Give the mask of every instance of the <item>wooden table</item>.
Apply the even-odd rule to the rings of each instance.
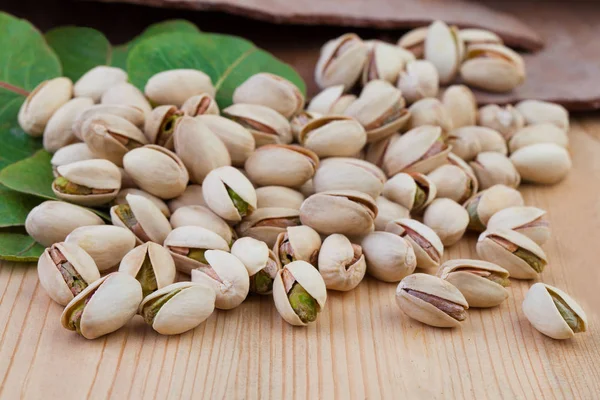
[[[554,234],[545,246],[550,262],[542,276],[544,282],[560,287],[575,297],[587,312],[591,329],[571,340],[556,341],[543,336],[531,327],[521,311],[521,302],[531,282],[513,281],[509,299],[499,307],[487,310],[471,310],[461,330],[435,329],[409,319],[397,307],[394,299],[395,285],[382,283],[368,278],[354,291],[347,293],[330,292],[326,307],[315,324],[306,328],[295,328],[282,321],[269,297],[252,297],[236,310],[216,313],[197,329],[179,336],[161,336],[149,329],[138,316],[124,329],[94,341],[87,341],[62,328],[59,321],[62,308],[50,300],[39,285],[34,265],[4,263],[0,268],[0,397],[4,399],[162,398],[293,399],[367,398],[442,399],[600,399],[600,327],[597,309],[600,300],[600,118],[582,117],[573,122],[571,149],[574,156],[574,169],[565,181],[554,187],[523,187],[526,203],[548,210]],[[474,257],[475,235],[446,251],[445,258]]]

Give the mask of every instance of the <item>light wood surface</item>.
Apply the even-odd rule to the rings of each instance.
[[[168,337],[155,334],[138,316],[124,329],[94,341],[88,341],[62,328],[59,321],[62,308],[51,301],[39,285],[35,265],[4,263],[0,268],[0,397],[4,399],[138,399],[142,398],[291,399],[380,399],[596,399],[600,398],[600,328],[597,310],[600,303],[600,118],[583,117],[574,122],[570,137],[574,168],[567,180],[554,187],[523,187],[526,203],[548,210],[553,230],[552,239],[544,247],[551,262],[542,276],[544,282],[560,287],[576,298],[588,313],[590,331],[567,341],[556,341],[543,336],[531,327],[521,311],[521,302],[531,282],[513,281],[509,299],[499,307],[487,310],[470,310],[462,329],[447,330],[431,328],[409,319],[397,307],[394,300],[395,284],[385,284],[368,278],[354,291],[345,294],[331,292],[317,323],[307,328],[295,328],[282,321],[268,297],[252,297],[236,310],[216,313],[197,329],[179,336]],[[474,257],[475,235],[446,251],[445,258]]]

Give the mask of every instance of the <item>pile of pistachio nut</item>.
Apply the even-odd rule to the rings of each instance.
[[[278,313],[291,325],[306,325],[315,321],[325,306],[328,290],[347,291],[357,288],[366,273],[381,281],[397,283],[396,301],[405,314],[426,324],[441,327],[460,326],[470,307],[496,307],[508,297],[509,278],[536,280],[548,262],[542,246],[551,236],[545,210],[525,205],[518,188],[521,180],[541,184],[555,183],[563,179],[572,165],[567,151],[569,115],[561,105],[526,100],[514,106],[489,105],[479,109],[468,86],[448,86],[438,100],[439,85],[449,83],[460,68],[464,82],[496,91],[512,88],[524,78],[524,63],[491,32],[457,30],[437,21],[431,27],[410,32],[396,46],[347,34],[324,45],[316,69],[316,80],[323,89],[305,108],[305,99],[295,85],[281,77],[263,72],[251,76],[233,92],[233,105],[219,110],[212,80],[201,71],[180,69],[161,72],[149,79],[143,93],[128,82],[126,72],[112,67],[95,67],[74,83],[62,77],[44,82],[30,94],[19,112],[19,123],[28,134],[42,136],[56,176],[51,188],[60,201],[46,201],[31,211],[26,222],[27,233],[47,248],[37,264],[40,282],[52,299],[64,307],[62,325],[90,340],[117,330],[138,314],[160,334],[179,334],[198,326],[217,309],[227,310],[239,306],[250,294],[272,296]],[[536,282],[527,295],[522,308],[534,327],[552,338],[567,338],[586,330],[586,316],[574,300],[557,288]],[[480,233],[476,251],[482,260],[459,259],[443,262],[444,248],[458,242],[468,230]],[[83,206],[110,207],[111,225],[106,225],[98,215]],[[346,93],[359,87],[358,96]]]

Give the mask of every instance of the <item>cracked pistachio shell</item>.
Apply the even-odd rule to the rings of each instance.
[[[497,152],[507,156],[508,152],[506,142],[502,135],[498,132],[492,129],[478,126],[466,126],[450,131],[448,138],[448,142],[452,147],[452,152],[461,158],[466,161],[472,161],[480,152]]]
[[[435,98],[424,98],[412,104],[408,109],[410,113],[410,118],[408,122],[408,129],[413,129],[420,126],[424,126],[428,125],[433,126],[439,126],[445,135],[453,128],[451,116],[443,103],[439,100]]]
[[[409,242],[402,237],[388,232],[384,232],[377,231],[369,234],[363,238],[361,244],[366,260],[367,268],[366,272],[377,279],[386,282],[398,282],[415,271],[417,262],[413,247]]]
[[[190,97],[186,100],[180,108],[180,110],[184,112],[185,115],[189,116],[194,117],[202,115],[220,115],[220,110],[214,98],[207,94],[201,94]]]
[[[461,63],[464,50],[464,45],[458,34],[458,30],[455,26],[450,27],[441,21],[434,21],[429,27],[425,40],[424,47],[424,58],[433,63],[438,71],[441,84],[445,85],[449,83],[456,77]]]
[[[397,45],[413,53],[416,58],[422,58],[424,55],[424,47],[429,27],[425,26],[426,27],[419,27],[411,30],[406,33],[398,40]]]
[[[45,201],[32,209],[27,216],[25,223],[25,228],[28,234],[37,242],[45,246],[50,246],[55,243],[64,241],[69,234],[75,229],[82,226],[99,225],[104,225],[104,221],[97,215],[91,211],[82,207],[69,203],[58,201]]]
[[[509,271],[511,277],[518,279],[534,279],[539,277],[539,273],[541,273],[547,264],[547,257],[543,250],[533,241],[526,236],[515,231],[504,229],[495,229],[483,232],[480,236],[477,242],[476,248],[478,256],[482,259],[500,265]],[[536,269],[516,253],[518,252],[527,252],[523,256],[529,258],[531,262],[535,262]]]
[[[123,257],[135,247],[136,241],[135,235],[127,229],[118,226],[106,225],[99,225],[95,226],[85,226],[74,229],[65,239],[65,243],[77,245],[87,252],[95,262],[98,270],[102,272],[117,266]]]
[[[541,246],[549,239],[551,234],[550,223],[547,218],[546,211],[535,207],[530,207],[519,206],[515,207],[510,207],[499,211],[492,216],[487,223],[490,230],[499,229],[510,229],[525,235]]]
[[[201,262],[182,254],[176,250],[180,248],[185,249],[218,250],[229,251],[230,248],[227,242],[218,234],[211,230],[198,226],[182,226],[176,228],[171,231],[164,241],[164,245],[170,253],[173,258],[177,270],[183,273],[190,274],[192,270],[201,266]]]
[[[338,115],[343,114],[350,104],[351,104],[358,98],[352,94],[344,94],[344,85],[337,85],[326,88],[313,97],[306,110],[311,113],[317,113],[323,115]]]
[[[567,132],[569,131],[569,113],[565,107],[555,103],[537,100],[524,100],[515,105],[516,110],[520,112],[524,119],[526,124],[529,125],[547,122],[553,124]]]
[[[200,115],[195,118],[206,125],[224,144],[231,158],[231,165],[238,167],[242,167],[248,158],[253,152],[256,146],[255,140],[252,134],[248,130],[238,123],[229,119],[216,115]]]
[[[87,252],[75,244],[71,243],[55,243],[51,247],[47,248],[38,260],[37,270],[40,283],[50,297],[60,305],[65,306],[80,292],[86,287],[93,282],[100,279],[100,274],[94,261]],[[76,274],[72,274],[67,268],[66,273],[73,275],[77,274],[73,282],[69,283],[63,275],[54,260],[51,253],[59,252],[63,256],[58,256],[60,259],[59,263],[65,259]]]
[[[279,271],[275,278],[273,285],[273,296],[276,308],[283,319],[291,325],[301,326],[305,326],[309,323],[303,321],[293,309],[288,296],[291,289],[294,283],[299,284],[307,293],[311,297],[316,301],[317,305],[316,313],[321,312],[325,305],[327,297],[327,292],[325,283],[318,270],[309,263],[302,261],[294,261]]]
[[[249,276],[245,266],[237,257],[225,251],[219,250],[207,250],[205,256],[208,264],[191,271],[192,282],[203,283],[213,288],[216,293],[215,307],[219,309],[226,310],[232,309],[240,305],[246,298],[249,292]]]
[[[75,327],[70,321],[74,313],[83,304],[79,325],[78,333],[86,339],[94,339],[115,331],[124,326],[136,313],[139,305],[142,300],[142,290],[138,281],[126,273],[114,272],[93,282],[82,292],[73,299],[65,308],[61,316],[61,322],[63,327],[69,330],[76,331]]]
[[[524,127],[525,123],[524,118],[518,110],[511,105],[507,105],[503,107],[495,104],[490,104],[480,108],[478,114],[478,119],[477,124],[483,127],[490,128],[497,131],[507,140],[508,140],[519,130]]]
[[[476,44],[468,47],[465,60],[462,65],[460,71],[463,80],[470,86],[493,92],[508,92],[521,85],[525,79],[525,67],[524,62],[521,56],[510,48],[497,44]]]
[[[334,157],[322,161],[313,178],[313,185],[317,193],[332,190],[356,190],[367,194],[374,199],[378,197],[382,192],[386,181],[386,177],[382,170],[369,162],[353,158]]]
[[[184,226],[199,226],[212,231],[216,233],[220,236],[230,245],[235,241],[236,235],[233,229],[222,219],[204,206],[199,206],[183,206],[174,211],[170,219],[170,222],[173,228],[178,228]]]
[[[284,78],[274,74],[268,73],[258,73],[251,76],[234,90],[233,95],[233,104],[257,104],[269,107],[289,119],[302,110],[304,107],[305,100],[303,95],[296,85]]]
[[[126,254],[122,259],[119,266],[119,271],[127,273],[138,280],[142,286],[142,290],[146,295],[150,293],[163,288],[174,283],[176,272],[174,261],[168,250],[158,243],[148,242],[133,249]],[[141,271],[147,256],[148,257],[152,271]],[[156,287],[145,287],[143,282],[144,278],[151,281]],[[138,277],[141,272],[142,276]]]
[[[470,220],[469,229],[481,232],[485,229],[490,218],[497,212],[506,208],[524,205],[524,201],[522,196],[518,190],[499,184],[491,187],[478,193],[463,204],[470,216]]]
[[[171,213],[175,212],[179,208],[185,206],[192,206],[196,205],[203,206],[208,206],[204,200],[202,189],[202,185],[191,184],[186,187],[184,192],[179,196],[166,202]]]
[[[293,136],[296,141],[299,141],[299,135],[304,126],[313,120],[322,117],[322,114],[308,111],[302,111],[296,115],[291,119],[290,124]]]
[[[469,223],[469,216],[467,211],[459,204],[453,200],[445,198],[437,198],[426,209],[423,216],[423,223],[432,229],[440,239],[444,246],[450,246],[458,242],[463,236]]]
[[[410,218],[410,213],[408,209],[390,200],[383,196],[378,196],[375,201],[378,209],[378,214],[374,222],[376,231],[384,231],[386,226],[388,222],[398,219],[403,218]]]
[[[100,103],[103,105],[120,105],[133,107],[141,110],[144,115],[148,115],[152,112],[152,107],[142,92],[132,84],[126,82],[115,85],[106,90],[102,96]]]
[[[118,84],[127,82],[128,76],[127,72],[119,68],[107,66],[96,66],[88,71],[80,77],[74,85],[73,90],[75,97],[86,97],[92,99],[94,103],[99,103],[103,94],[111,87]]]
[[[403,96],[409,105],[419,100],[426,98],[432,98],[437,96],[439,89],[439,78],[438,71],[432,63],[426,60],[417,60],[407,64],[406,69],[399,74],[397,86],[401,91]]]
[[[503,44],[502,39],[496,34],[488,30],[471,28],[472,29],[461,29],[458,34],[460,38],[466,46],[477,44]]]
[[[144,89],[144,93],[152,103],[159,105],[173,105],[177,107],[181,107],[187,99],[195,95],[206,94],[214,98],[216,91],[209,76],[202,71],[191,69],[174,69],[157,73],[150,78],[146,84]]]
[[[357,236],[366,234],[370,232],[374,229],[374,220],[377,215],[377,207],[374,200],[368,195],[361,192],[350,190],[335,190],[315,194],[307,198],[302,205],[300,209],[300,218],[303,224],[311,227],[321,234],[327,235],[335,233],[339,233],[351,236]]]
[[[460,291],[450,283],[435,276],[422,273],[417,273],[406,277],[399,284],[396,290],[396,301],[401,310],[409,317],[428,325],[445,328],[452,328],[460,326],[461,322],[467,318],[466,311],[469,307],[468,303]],[[417,292],[426,296],[432,296],[435,301],[442,304],[432,304],[432,302],[424,300],[412,294],[411,291]],[[452,316],[439,307],[443,304],[451,308],[461,316],[458,319]]]
[[[241,125],[251,133],[255,140],[256,148],[268,144],[288,144],[292,142],[293,138],[290,124],[288,120],[276,111],[268,107],[257,104],[240,104],[238,103],[224,109],[223,114]]]
[[[416,220],[406,218],[393,221],[386,226],[386,231],[403,237],[412,245],[417,261],[417,266],[424,269],[431,268],[435,268],[439,267],[444,251],[443,243],[435,231],[428,226]]]
[[[257,208],[270,208],[274,207],[295,209],[299,210],[301,205],[305,198],[303,194],[293,189],[281,186],[266,186],[256,189],[257,201]]]
[[[290,262],[288,258],[284,263],[284,259],[287,255],[292,257],[293,261],[300,260],[305,261],[317,267],[318,256],[321,245],[321,239],[318,233],[313,229],[307,226],[292,226],[287,228],[277,236],[273,249],[277,263],[282,267],[282,264],[286,264]],[[287,244],[284,242],[287,238]]]
[[[250,155],[245,164],[245,170],[251,181],[257,186],[266,186],[273,185],[290,187],[294,188],[299,187],[314,176],[316,170],[319,165],[319,158],[313,151],[296,145],[266,145],[259,148]]]
[[[435,186],[437,190],[437,198],[447,198],[455,201],[461,204],[478,192],[479,186],[477,179],[471,167],[456,155],[449,153],[448,158],[449,164],[442,165],[427,175],[429,179]]]
[[[465,126],[471,126],[476,125],[478,112],[477,102],[473,93],[466,85],[452,85],[446,89],[442,97],[442,102],[452,123],[451,125],[454,129]]]
[[[568,339],[573,337],[575,333],[585,332],[588,327],[587,317],[584,311],[575,300],[563,291],[555,287],[540,282],[533,284],[526,295],[522,305],[522,309],[526,317],[535,329],[547,336],[556,339]]]
[[[120,189],[121,183],[121,175],[117,167],[109,161],[101,159],[88,160],[80,161],[57,167],[57,172],[61,176],[53,181],[52,186],[52,190],[59,199],[86,206],[96,206],[108,203],[116,197]],[[69,183],[82,186],[93,191],[88,194],[73,194],[62,192],[57,184],[61,177],[69,181]]]
[[[68,164],[80,161],[94,159],[95,157],[89,149],[85,143],[73,143],[57,150],[50,161],[54,172],[54,176],[57,176],[56,168],[59,166]]]
[[[48,122],[56,111],[71,99],[72,95],[73,84],[70,79],[63,77],[48,80],[41,83],[29,94],[21,106],[18,115],[18,121],[21,128],[28,134],[34,137],[38,137],[42,135]]]
[[[111,218],[113,225],[122,227],[132,231],[136,237],[136,243],[139,245],[147,241],[152,241],[156,243],[163,243],[165,239],[172,229],[167,218],[153,202],[145,197],[128,193],[126,200],[135,219],[136,223],[133,227],[128,226],[126,222],[121,219],[117,213],[118,206],[111,207],[110,212]],[[144,237],[140,237],[139,232],[142,231]]]
[[[367,45],[367,57],[363,68],[361,81],[364,86],[370,81],[380,79],[391,83],[395,83],[400,72],[404,69],[406,56],[405,50],[400,47],[378,40],[365,41]]]
[[[231,248],[231,254],[237,257],[243,263],[247,270],[250,277],[254,276],[258,272],[266,267],[269,260],[270,260],[276,263],[275,255],[269,248],[265,242],[249,237],[244,237],[235,241]]]
[[[130,122],[132,124],[139,128],[143,128],[145,121],[145,116],[143,111],[135,106],[123,105],[99,104],[95,104],[84,110],[79,114],[73,122],[72,131],[75,137],[83,141],[83,133],[82,131],[84,123],[87,120],[98,115],[107,114],[123,118]]]
[[[366,143],[367,139],[367,133],[361,124],[352,117],[344,116],[324,116],[313,120],[303,127],[299,135],[299,141],[305,147],[311,150],[318,156],[322,158],[327,157],[351,157],[360,151]]]
[[[566,149],[568,148],[569,142],[567,132],[551,123],[540,123],[527,126],[517,131],[512,137],[509,142],[509,150],[512,153],[524,147],[535,144],[542,143],[553,143]]]
[[[436,186],[427,176],[420,173],[398,173],[388,180],[384,185],[383,194],[386,198],[402,206],[412,212],[418,213],[424,209],[435,199],[437,192]]]
[[[148,307],[153,307],[155,302],[160,302],[162,297],[170,296],[160,307],[153,318],[151,326],[157,332],[164,335],[174,335],[183,333],[195,328],[212,315],[215,307],[216,294],[213,288],[204,284],[189,282],[178,282],[167,286],[152,293],[145,297],[139,307],[138,312],[140,315],[144,316]]]
[[[324,44],[320,51],[320,55],[315,68],[315,80],[318,86],[322,89],[336,85],[343,85],[346,91],[350,90],[359,78],[367,57],[367,45],[361,40],[359,36],[353,33],[347,33]]]
[[[93,105],[93,101],[88,98],[75,98],[70,100],[59,108],[52,116],[49,120],[44,130],[43,139],[43,147],[49,152],[53,153],[61,148],[78,141],[74,135],[72,129],[73,123],[80,113]]]
[[[202,186],[204,199],[208,207],[216,214],[225,220],[234,222],[241,221],[244,216],[252,213],[257,207],[256,192],[251,182],[238,170],[232,167],[226,166],[211,170],[204,180]],[[241,214],[227,190],[229,189],[234,192],[247,206],[247,211]]]
[[[352,244],[348,238],[340,234],[334,234],[329,236],[324,240],[319,253],[318,262],[318,269],[324,281],[327,288],[331,290],[346,291],[354,289],[362,280],[366,272],[366,263],[364,254],[361,246]]]
[[[383,156],[383,169],[389,177],[401,172],[417,172],[425,174],[430,172],[446,162],[447,155],[451,150],[451,146],[446,145],[443,141],[441,128],[437,126],[431,126],[427,125],[418,127],[409,131],[396,139],[392,138]]]
[[[477,155],[474,161],[469,162],[477,178],[479,185],[482,190],[486,189],[497,184],[502,184],[510,187],[517,188],[520,184],[521,178],[515,167],[507,156],[497,152],[482,152]]]
[[[299,210],[295,209],[281,208],[259,208],[251,214],[243,219],[236,229],[239,237],[251,237],[265,242],[271,249],[275,243],[279,234],[286,231],[287,227],[300,225]]]
[[[183,193],[187,185],[189,178],[188,172],[182,160],[174,153],[162,147],[155,145],[146,145],[146,146],[132,150],[126,154],[123,160],[124,169],[134,181],[139,188],[162,199],[169,199],[177,197]]]
[[[554,184],[559,182],[565,178],[572,166],[570,155],[566,149],[553,143],[539,143],[524,147],[511,154],[510,159],[514,165],[524,181],[541,184]]]
[[[161,199],[151,194],[139,189],[135,188],[128,188],[124,189],[121,189],[114,200],[112,205],[128,204],[126,200],[127,195],[132,194],[141,196],[146,198],[156,205],[162,213],[168,218],[171,216],[171,212],[166,203]]]
[[[148,139],[149,143],[159,145],[168,148],[169,150],[173,150],[173,135],[176,125],[184,114],[184,113],[174,106],[168,105],[155,107],[145,120],[144,133]]]

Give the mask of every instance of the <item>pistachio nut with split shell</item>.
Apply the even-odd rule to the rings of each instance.
[[[138,195],[146,198],[156,205],[162,213],[168,218],[171,216],[171,212],[169,208],[165,202],[161,199],[151,194],[139,189],[133,188],[128,188],[124,189],[121,189],[117,195],[117,197],[113,200],[112,205],[128,204],[126,198],[128,194]]]
[[[314,189],[317,193],[332,190],[356,190],[368,194],[374,199],[380,195],[384,188],[384,184],[386,181],[386,176],[378,167],[366,161],[353,158],[333,157],[322,161],[313,178]]]
[[[423,223],[432,229],[440,239],[444,246],[450,246],[458,242],[463,236],[469,223],[469,214],[462,206],[453,200],[446,198],[437,198],[426,209],[423,216]]]
[[[297,226],[301,225],[299,214],[299,210],[295,209],[281,208],[259,208],[250,215],[244,218],[236,228],[239,237],[251,237],[264,242],[271,248],[274,246],[279,234],[285,232],[288,227]]]
[[[291,119],[290,124],[293,136],[295,140],[299,141],[299,135],[302,129],[310,122],[315,119],[320,118],[323,114],[307,111],[302,111],[296,115]]]
[[[202,115],[195,118],[206,125],[223,143],[227,149],[231,159],[232,166],[242,167],[250,155],[254,152],[256,145],[254,137],[248,130],[238,123],[229,119],[216,115]]]
[[[301,145],[311,150],[318,156],[322,158],[329,157],[351,157],[360,151],[367,141],[367,133],[361,124],[352,117],[344,116],[326,116],[313,120],[304,126],[299,135],[299,141]]]
[[[110,214],[113,225],[122,227],[130,230],[136,237],[136,242],[138,245],[150,241],[157,243],[163,243],[165,239],[172,229],[167,218],[152,201],[144,197],[131,194],[126,195],[126,204],[116,205],[110,208]]]
[[[173,105],[177,107],[181,107],[187,99],[195,95],[206,94],[214,98],[216,91],[209,76],[201,71],[193,69],[174,69],[160,72],[152,76],[147,82],[144,89],[144,93],[152,103],[159,105]]]
[[[307,112],[311,113],[315,113],[323,115],[342,115],[351,103],[352,104],[358,98],[352,94],[344,94],[344,85],[336,85],[334,86],[328,87],[323,90],[313,97],[307,107]]]
[[[460,69],[460,74],[465,83],[471,86],[492,92],[509,92],[522,84],[525,79],[525,65],[521,56],[510,48],[497,44],[474,44],[467,48],[465,59]]]
[[[518,190],[499,184],[491,187],[476,194],[465,203],[464,206],[469,214],[470,220],[468,229],[480,232],[485,230],[489,220],[495,213],[506,208],[524,205],[524,201],[522,196]]]
[[[164,335],[172,335],[184,333],[198,326],[208,318],[214,312],[216,296],[214,289],[204,284],[189,282],[177,282],[162,288],[150,294],[144,298],[139,307],[138,312],[151,327],[157,332]]]
[[[165,147],[173,151],[173,138],[176,125],[184,114],[181,110],[174,106],[168,105],[164,105],[154,108],[145,121],[144,132],[150,143]]]
[[[266,186],[273,185],[291,187],[299,187],[314,176],[316,170],[319,165],[319,158],[313,151],[296,145],[277,145],[273,144],[260,147],[250,155],[245,164],[245,170],[252,183],[258,186]]]
[[[212,231],[216,233],[220,236],[231,246],[237,237],[235,231],[222,219],[205,206],[197,206],[183,206],[174,211],[170,219],[170,223],[174,229],[184,226],[198,226]]]
[[[44,246],[50,246],[55,243],[64,241],[69,234],[75,229],[82,226],[100,225],[104,225],[104,221],[97,215],[88,209],[72,204],[59,201],[45,201],[32,209],[27,216],[25,223],[25,228],[28,234],[37,242]]]
[[[257,208],[256,192],[251,182],[238,170],[232,167],[225,166],[211,170],[204,180],[202,187],[204,199],[207,205],[215,214],[228,221],[234,222],[241,221],[243,217],[252,214]]]
[[[219,309],[226,310],[232,309],[240,305],[246,298],[249,292],[250,285],[248,272],[242,262],[235,256],[225,251],[219,250],[206,250],[205,255],[206,263],[200,263],[199,267],[191,271],[192,282],[206,284],[215,290],[216,296],[215,307]]]
[[[38,260],[37,270],[40,283],[50,297],[60,305],[65,306],[76,296],[80,293],[90,284],[100,278],[100,274],[96,265],[88,253],[80,247],[75,244],[69,243],[55,243],[44,251]]]
[[[475,126],[466,126],[450,131],[447,141],[452,147],[452,152],[461,158],[466,161],[472,161],[480,152],[497,152],[507,156],[508,152],[506,142],[502,135],[498,132],[490,128]]]
[[[48,122],[52,116],[57,110],[71,99],[72,95],[73,85],[71,80],[65,77],[61,77],[41,82],[27,97],[19,109],[18,118],[18,122],[23,131],[29,135],[34,137],[38,137],[42,135]]]
[[[186,100],[180,108],[180,110],[184,112],[185,115],[189,116],[194,117],[202,115],[220,115],[220,110],[216,102],[213,97],[207,94],[201,94],[190,97]]]
[[[398,173],[391,178],[384,184],[383,195],[388,199],[402,206],[411,212],[418,213],[425,209],[436,197],[437,191],[435,184],[425,175],[418,173]]]
[[[365,256],[366,262],[366,272],[377,279],[386,282],[397,282],[401,280],[406,276],[412,274],[416,268],[417,262],[413,247],[406,239],[400,236],[387,232],[376,231],[365,236],[361,242],[361,246]]]
[[[510,152],[512,153],[524,147],[535,144],[542,143],[553,143],[566,149],[569,147],[569,140],[567,132],[551,123],[540,123],[538,124],[529,125],[517,131],[512,137],[508,143]]]
[[[302,205],[300,209],[300,219],[303,224],[311,227],[321,234],[326,235],[338,233],[350,236],[357,236],[366,234],[370,232],[374,229],[374,221],[377,215],[377,207],[373,198],[368,195],[361,192],[350,190],[337,190],[318,193],[307,198]]]
[[[539,282],[533,285],[529,290],[526,295],[522,305],[522,309],[526,317],[535,329],[547,336],[556,339],[565,339],[572,338],[575,333],[585,332],[588,327],[587,317],[584,311],[575,300],[570,297],[567,293],[555,287]]]
[[[390,200],[383,196],[378,196],[375,200],[378,209],[378,213],[376,218],[374,222],[375,226],[375,231],[384,231],[386,226],[388,222],[398,219],[403,218],[410,218],[410,213],[408,209],[403,206],[396,203]]]
[[[94,103],[99,103],[103,94],[111,87],[118,84],[127,82],[128,78],[127,72],[120,68],[102,65],[100,65],[89,70],[79,78],[73,87],[73,92],[75,97],[84,97],[92,99]]]
[[[266,106],[255,104],[234,104],[223,110],[223,114],[244,127],[251,133],[255,140],[256,148],[268,144],[288,144],[292,142],[293,138],[290,124],[288,120],[276,111]]]
[[[318,86],[322,89],[336,85],[343,85],[346,91],[350,90],[359,78],[367,57],[367,45],[361,40],[359,36],[353,33],[348,33],[329,41],[322,46],[315,70],[315,80]]]
[[[448,154],[448,163],[439,167],[427,175],[428,179],[435,185],[437,192],[436,196],[439,198],[447,198],[455,201],[461,204],[478,192],[479,184],[475,175],[472,169],[467,163],[457,156],[452,153]]]
[[[419,27],[411,30],[406,33],[398,39],[397,45],[411,52],[418,59],[424,57],[425,47],[425,42],[427,35],[429,27],[425,26],[423,27]]]
[[[364,85],[373,80],[383,80],[391,83],[395,83],[399,74],[404,68],[406,60],[406,50],[398,46],[394,45],[378,40],[371,40],[365,42],[367,46],[367,55],[363,69],[361,82]]]
[[[134,234],[127,229],[118,226],[106,225],[98,225],[94,226],[85,226],[74,229],[65,239],[65,243],[70,244],[77,245],[89,254],[100,272],[108,270],[118,265],[121,260],[127,253],[133,249],[136,244],[136,239]]]
[[[233,104],[259,104],[270,108],[278,112],[285,117],[289,119],[299,112],[304,108],[305,101],[304,96],[295,84],[284,78],[274,74],[262,72],[252,75],[235,89],[233,93]]]
[[[319,253],[318,260],[318,269],[324,281],[327,288],[331,290],[348,291],[357,287],[364,277],[367,268],[364,254],[361,246],[356,244],[352,244],[348,238],[340,234],[334,234],[329,236],[324,240]]]
[[[143,115],[149,115],[152,110],[152,107],[147,99],[141,91],[132,84],[125,82],[112,86],[103,93],[100,103],[104,105],[121,105],[134,107],[142,111]]]
[[[503,107],[495,104],[490,104],[480,108],[478,114],[478,119],[477,124],[483,127],[490,128],[499,132],[507,141],[519,130],[524,127],[525,123],[524,118],[518,110],[511,105],[507,105]]]
[[[57,167],[58,177],[53,180],[52,187],[53,193],[60,199],[81,205],[88,206],[96,206],[106,204],[113,200],[117,195],[120,189],[121,183],[121,175],[117,167],[109,161],[101,159],[91,159],[77,162]]]
[[[563,180],[567,175],[572,166],[572,162],[568,151],[564,148],[553,143],[539,143],[524,147],[511,154],[510,159],[514,165],[524,181],[540,184],[554,184]]]
[[[318,256],[321,245],[321,239],[318,233],[313,229],[307,226],[293,226],[285,228],[283,232],[279,233],[273,247],[273,252],[280,267],[284,266],[294,261],[300,260],[305,261],[317,267]]]
[[[179,208],[185,206],[195,206],[193,205],[207,206],[203,196],[202,185],[191,184],[186,187],[184,192],[179,196],[173,199],[169,200],[167,204],[169,209],[171,213],[175,212]]]
[[[547,122],[553,124],[567,132],[569,131],[569,113],[565,107],[555,103],[537,100],[525,100],[516,104],[515,107],[521,114],[524,118],[526,124],[530,125]]]
[[[247,270],[250,281],[250,292],[263,295],[272,293],[274,280],[279,270],[275,254],[268,248],[267,244],[259,240],[249,237],[237,239],[231,248],[231,253],[235,256],[243,263]]]
[[[510,229],[525,235],[535,242],[540,246],[547,242],[551,235],[550,223],[547,218],[546,211],[535,207],[516,206],[503,209],[494,214],[488,221],[488,226],[490,230],[499,229]]]
[[[451,124],[454,129],[465,126],[471,126],[476,125],[478,112],[477,102],[473,93],[466,85],[452,85],[445,90],[442,98],[442,102],[447,113],[452,123]]]
[[[406,277],[399,284],[396,290],[396,300],[398,305],[403,312],[411,318],[428,325],[445,328],[451,328],[458,327],[462,321],[466,320],[469,305],[461,292],[454,286],[450,283],[435,276],[422,273],[417,273]]]
[[[74,135],[72,130],[73,122],[81,112],[93,105],[93,101],[88,98],[74,98],[61,106],[49,119],[44,130],[43,139],[43,147],[49,152],[53,153],[61,148],[78,141]]]
[[[446,134],[451,131],[453,127],[450,115],[444,104],[439,100],[435,98],[424,98],[413,103],[408,109],[410,116],[408,123],[408,128],[413,129],[420,126],[439,126],[445,135]]]
[[[88,160],[96,158],[93,154],[89,149],[85,143],[73,143],[57,150],[53,156],[50,162],[53,169],[53,173],[56,178],[57,172],[56,170],[58,166],[64,165],[72,163],[79,161]]]
[[[123,159],[124,168],[137,185],[141,189],[162,199],[169,199],[177,197],[183,193],[188,183],[189,179],[188,171],[180,158],[174,153],[163,147],[156,145],[147,145],[128,152]]]
[[[114,272],[93,282],[67,304],[61,316],[61,323],[64,328],[75,332],[87,339],[94,339],[115,331],[124,326],[136,313],[139,305],[142,300],[142,290],[138,281],[126,273]]]
[[[480,188],[484,190],[497,184],[502,184],[510,187],[517,188],[520,184],[521,178],[515,167],[507,156],[497,152],[482,152],[477,155],[474,161],[469,163],[475,174],[479,183]]]
[[[406,218],[408,219],[401,219],[390,222],[386,227],[386,231],[405,238],[412,246],[417,260],[417,266],[424,269],[431,268],[436,268],[440,266],[444,251],[444,247],[442,241],[433,229],[418,221]]]
[[[438,71],[441,84],[445,85],[451,82],[455,78],[458,73],[463,56],[464,50],[464,45],[458,34],[458,30],[455,26],[449,27],[442,21],[435,21],[429,26],[424,45],[424,58],[433,63]]]
[[[285,321],[292,325],[303,326],[315,321],[325,305],[327,297],[326,285],[318,270],[308,263],[303,261],[296,261],[287,265],[277,273],[273,285],[273,296],[276,308],[279,313]]]
[[[198,268],[207,263],[205,253],[209,250],[216,250],[229,251],[230,248],[227,242],[218,234],[211,230],[198,226],[182,226],[172,230],[164,241],[164,246],[169,252],[173,258],[176,268],[180,272],[185,273],[189,275],[193,269]]]
[[[99,104],[95,104],[79,113],[73,122],[72,131],[75,137],[80,140],[83,140],[83,133],[82,131],[84,122],[93,117],[106,114],[113,115],[125,119],[138,128],[143,128],[145,121],[145,115],[142,110],[134,106],[125,105]]]
[[[175,264],[172,257],[167,249],[156,243],[148,242],[133,249],[124,256],[119,266],[119,271],[129,274],[139,281],[142,288],[143,296],[146,297],[151,293],[163,288],[174,283],[176,273]]]
[[[303,194],[293,189],[282,186],[265,186],[256,189],[257,201],[257,208],[270,208],[274,207],[283,208],[295,209],[299,210],[301,205],[305,198]]]
[[[503,44],[503,40],[495,33],[488,30],[482,29],[471,28],[469,29],[460,29],[459,34],[458,32],[459,37],[463,42],[465,46],[477,44]]]
[[[424,60],[419,60],[407,63],[405,71],[400,72],[397,83],[397,87],[401,90],[403,96],[407,103],[411,104],[419,100],[426,98],[432,98],[437,96],[439,89],[439,77],[437,69],[430,61]]]

